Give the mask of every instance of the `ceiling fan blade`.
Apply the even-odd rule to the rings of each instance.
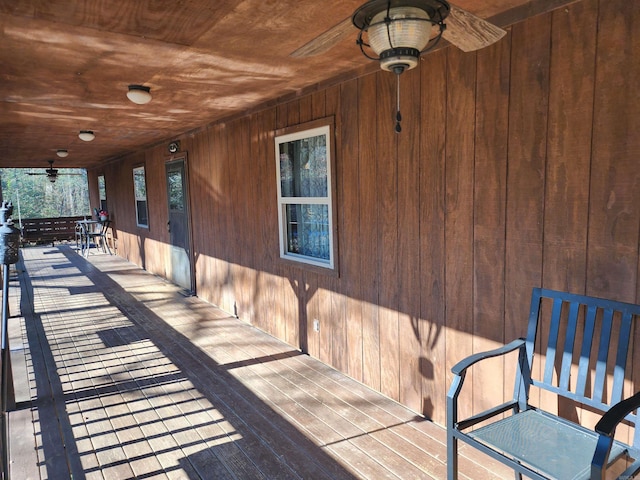
[[[292,52],[289,56],[296,58],[305,58],[315,56],[324,53],[336,45],[346,37],[354,32],[354,27],[350,16],[323,33],[313,39],[301,47]]]
[[[450,15],[445,19],[446,28],[443,34],[443,38],[463,51],[468,52],[475,51],[493,44],[502,38],[506,33],[506,31],[486,21],[467,11],[450,4]]]
[[[64,172],[58,172],[54,174],[45,172],[26,172],[25,171],[26,175],[37,176],[52,176],[56,177],[61,176],[82,176],[86,175],[84,173]]]
[[[442,36],[449,42],[465,52],[475,51],[493,44],[498,41],[505,35],[506,31],[487,21],[469,12],[454,5],[450,5],[450,13],[445,22],[447,26]],[[293,58],[305,58],[315,56],[326,52],[336,45],[347,36],[353,33],[354,29],[351,17],[347,17],[343,20],[290,54]]]

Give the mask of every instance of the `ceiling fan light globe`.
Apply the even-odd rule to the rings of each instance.
[[[394,71],[394,67],[399,63],[406,64],[406,69],[414,68],[417,64],[419,54],[428,44],[430,37],[432,25],[428,12],[416,7],[394,7],[389,10],[389,16],[390,22],[385,21],[387,14],[386,9],[374,15],[367,31],[369,44],[372,50],[381,57],[381,68],[390,71]],[[419,53],[416,57],[414,50]]]
[[[64,158],[68,156],[68,151],[64,149],[58,149],[56,153],[58,157]]]

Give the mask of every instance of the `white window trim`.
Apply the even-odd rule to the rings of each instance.
[[[279,229],[279,240],[280,258],[327,269],[335,269],[336,264],[334,244],[335,239],[333,201],[333,160],[332,156],[333,148],[330,124],[319,127],[288,134],[281,135],[275,137],[275,149],[277,184],[278,219]],[[327,197],[282,197],[282,189],[280,159],[280,144],[322,135],[326,136],[327,188]],[[287,245],[286,206],[290,204],[296,205],[303,204],[310,204],[327,205],[328,209],[329,247],[329,260],[325,261],[304,255],[288,252]]]

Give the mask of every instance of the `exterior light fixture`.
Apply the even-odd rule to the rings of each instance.
[[[58,149],[56,153],[58,157],[64,158],[68,156],[69,153],[68,152],[66,149]]]
[[[352,22],[360,31],[356,42],[365,56],[370,59],[379,61],[382,69],[397,74],[397,93],[396,132],[401,132],[401,126],[399,77],[405,71],[417,67],[420,54],[435,47],[439,41],[446,27],[444,20],[450,13],[449,3],[444,0],[370,0],[355,11],[352,17]],[[439,30],[432,39],[432,27],[438,27]]]
[[[95,139],[95,135],[93,131],[87,130],[81,130],[79,133],[79,138],[84,141],[88,142],[93,140]]]
[[[139,85],[129,85],[128,87],[127,98],[133,103],[142,105],[150,102],[152,98],[150,91],[150,87]]]
[[[177,140],[170,143],[169,142],[168,149],[169,153],[173,154],[176,153],[180,150],[180,141]]]

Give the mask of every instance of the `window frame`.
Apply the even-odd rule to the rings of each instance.
[[[138,227],[143,228],[149,229],[149,214],[147,196],[146,170],[144,165],[140,165],[132,169],[133,177],[134,203],[136,219],[136,223]],[[144,198],[138,196],[138,192],[136,186],[136,176],[137,172],[141,172],[144,180]],[[140,222],[139,215],[138,202],[144,202],[144,205],[146,213],[146,224]]]
[[[300,267],[313,270],[321,273],[338,275],[338,248],[336,202],[335,155],[335,125],[333,116],[277,130],[274,135],[277,196],[279,255],[281,261]],[[281,173],[280,148],[282,144],[319,136],[324,135],[326,139],[327,197],[311,197],[295,196],[283,197]],[[289,251],[288,246],[288,226],[286,210],[288,205],[308,205],[326,205],[328,210],[329,254],[329,259],[325,261],[319,258]]]

